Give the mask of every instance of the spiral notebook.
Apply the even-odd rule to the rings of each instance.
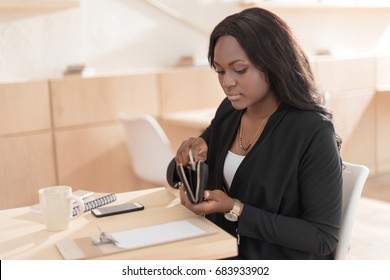
[[[105,205],[113,202],[116,201],[117,198],[115,194],[114,193],[110,193],[112,194],[109,194],[85,203],[85,212],[91,211],[91,210]],[[77,214],[80,210],[79,211],[79,206],[77,206],[73,208],[73,213],[72,211],[73,216],[77,215]]]
[[[85,205],[85,212],[91,211],[91,210],[105,205],[113,202],[117,200],[117,196],[113,193],[105,195],[87,202],[85,200],[90,199],[94,193],[92,192],[81,191],[77,191],[73,193],[80,196],[80,198],[84,200]],[[31,212],[37,214],[41,214],[40,204],[37,204],[30,207]],[[72,212],[73,216],[74,216],[78,213],[79,209],[79,207],[75,205]]]

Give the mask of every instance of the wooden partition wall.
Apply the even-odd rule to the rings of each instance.
[[[49,81],[36,81],[23,83],[0,85],[0,194],[0,209],[25,205],[30,202],[37,200],[37,191],[39,187],[56,184],[56,178],[53,135],[51,129]]]
[[[390,90],[380,90],[376,88],[378,71],[378,60],[374,57],[363,57],[339,58],[332,58],[326,57],[317,59],[312,62],[315,75],[321,87],[325,89],[328,95],[328,105],[333,114],[336,131],[343,140],[341,154],[343,160],[354,163],[366,165],[370,170],[370,176],[379,175],[390,172],[390,110]]]
[[[85,79],[76,76],[57,80],[0,85],[1,116],[0,121],[0,192],[0,209],[29,205],[38,202],[38,189],[45,186],[58,185],[71,185],[74,190],[83,189],[99,192],[121,192],[144,187],[146,183],[139,180],[133,173],[123,131],[116,119],[117,112],[126,112],[131,114],[148,113],[157,116],[159,112],[158,78],[156,73],[149,74]]]
[[[326,57],[313,62],[316,76],[321,87],[325,89],[328,94],[328,107],[332,110],[336,132],[342,139],[341,157],[345,160],[354,163],[365,164],[370,170],[371,174],[376,174],[376,151],[375,100],[375,59],[371,57],[351,58],[335,58],[331,59]]]
[[[376,92],[375,103],[375,108],[376,142],[376,169],[378,174],[390,173],[390,88],[387,89],[381,89]]]
[[[207,107],[214,107],[218,105],[225,96],[219,84],[217,74],[208,67],[198,67],[192,68],[184,67],[182,68],[177,68],[167,69],[160,72],[161,113],[162,114],[180,111],[199,109]]]
[[[122,128],[116,120],[118,111],[133,114],[148,113],[156,116],[158,112],[159,100],[156,74],[126,76],[83,79],[79,77],[50,81],[50,89],[52,98],[54,135],[58,175],[58,179],[60,183],[94,191],[107,192],[114,192],[127,191],[138,188],[143,184],[133,174]]]

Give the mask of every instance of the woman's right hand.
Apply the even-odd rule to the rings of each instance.
[[[190,160],[189,155],[189,151],[191,150],[193,157],[194,161],[197,162],[200,160],[205,161],[207,158],[208,147],[206,141],[202,138],[201,137],[195,138],[192,137],[182,143],[177,152],[175,159],[176,163],[178,164],[182,163],[184,166],[188,165]]]

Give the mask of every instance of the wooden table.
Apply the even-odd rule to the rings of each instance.
[[[31,213],[30,207],[15,208],[0,211],[0,259],[62,259],[61,255],[55,246],[56,242],[66,239],[73,239],[87,237],[98,237],[100,233],[98,227],[107,232],[117,232],[180,220],[197,216],[181,205],[178,198],[164,188],[155,188],[150,189],[117,194],[118,200],[110,205],[119,204],[130,201],[137,201],[145,205],[145,210],[137,212],[123,214],[101,218],[96,218],[89,212],[84,214],[78,219],[71,221],[69,229],[61,232],[51,232],[47,231],[39,214]],[[204,218],[202,217],[204,221],[216,228],[216,233],[210,235],[137,249],[103,256],[102,259],[221,259],[237,255],[236,239]],[[95,198],[100,196],[95,193]]]

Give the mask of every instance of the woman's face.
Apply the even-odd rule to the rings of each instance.
[[[270,95],[273,95],[270,85],[266,77],[265,73],[259,70],[252,64],[247,55],[238,42],[233,36],[226,35],[219,38],[214,49],[214,67],[218,75],[219,81],[225,93],[235,109],[239,110],[259,104]]]

